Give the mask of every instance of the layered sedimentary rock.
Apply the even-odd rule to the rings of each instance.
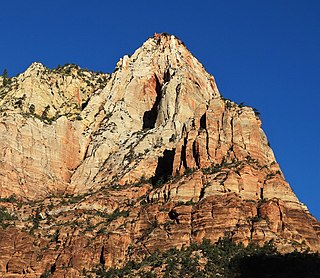
[[[36,62],[24,73],[3,83],[1,89],[0,134],[0,190],[3,215],[0,239],[0,271],[3,275],[17,273],[34,276],[47,272],[57,276],[85,276],[99,266],[106,269],[112,266],[120,266],[130,259],[135,259],[159,249],[178,248],[207,238],[214,242],[224,235],[246,244],[252,241],[261,244],[273,240],[280,251],[305,250],[320,250],[320,227],[318,222],[299,201],[286,181],[264,134],[256,111],[223,98],[218,91],[214,78],[206,72],[201,63],[191,54],[180,40],[171,35],[161,34],[150,38],[131,56],[123,56],[112,75],[89,72],[73,65],[50,70]]]

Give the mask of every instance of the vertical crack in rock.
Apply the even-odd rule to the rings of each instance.
[[[164,84],[170,81],[171,77],[169,68],[168,70],[167,68],[164,73],[163,80],[163,82]]]
[[[192,145],[192,149],[193,157],[195,161],[197,167],[200,168],[200,160],[199,147],[196,141],[194,141]]]
[[[91,99],[92,98],[88,98],[86,101],[82,102],[81,106],[81,110],[84,110],[87,106],[89,102]]]
[[[179,169],[181,169],[182,165],[185,169],[189,168],[187,166],[186,153],[187,141],[187,137],[185,137],[184,140],[184,142],[181,149],[181,157]]]
[[[260,200],[263,200],[264,199],[263,190],[264,190],[262,186],[260,189]]]
[[[151,181],[154,186],[157,185],[161,184],[169,180],[172,175],[173,171],[173,165],[175,153],[175,149],[171,150],[165,150],[163,154],[163,156],[158,158],[158,162],[155,174],[151,179]]]
[[[161,95],[162,87],[157,76],[155,74],[156,86],[155,88],[156,92],[156,99],[151,109],[151,110],[145,112],[143,118],[143,129],[151,129],[155,127],[155,125],[158,113],[158,107],[161,99],[162,93]]]
[[[205,113],[201,116],[200,121],[200,129],[205,129],[206,130],[207,129],[206,118],[206,113]]]
[[[179,100],[181,88],[181,84],[179,83],[176,88],[176,92],[175,107],[173,118],[173,122],[175,125],[176,115],[178,115],[179,109]]]
[[[218,138],[218,140],[215,147],[214,156],[217,157],[217,152],[218,150],[221,146],[221,133],[225,132],[224,131],[224,123],[225,109],[222,113],[221,118],[221,122],[218,118],[217,122]],[[209,136],[209,133],[208,134]]]
[[[103,268],[104,268],[105,264],[104,249],[105,249],[104,246],[102,246],[100,254],[100,258],[99,261]]]
[[[211,154],[210,156],[209,145],[209,133],[207,127],[207,114],[206,112],[201,116],[200,121],[200,129],[202,129],[206,131],[206,151],[208,158],[209,160],[211,156]],[[219,142],[220,140],[220,131],[219,133]],[[218,125],[219,127],[219,123],[218,121]]]
[[[205,195],[205,186],[203,186],[200,191],[199,197],[199,201],[203,199]]]
[[[208,183],[206,177],[204,177],[206,176],[202,177],[201,182],[202,186],[199,194],[199,198],[198,201],[201,201],[205,196],[205,190],[208,185]]]
[[[234,120],[232,117],[230,121],[231,135],[231,146],[233,146],[234,142],[234,128],[233,123],[234,125]]]
[[[56,262],[54,262],[50,269],[50,273],[53,274],[54,274],[54,273],[56,270]]]
[[[252,241],[253,237],[254,227],[254,223],[255,222],[251,221],[250,234],[250,241]]]

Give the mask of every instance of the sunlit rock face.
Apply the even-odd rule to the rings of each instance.
[[[213,76],[207,73],[202,65],[174,35],[156,34],[145,42],[132,56],[123,56],[112,75],[91,72],[70,64],[51,71],[39,63],[32,64],[24,73],[8,80],[0,79],[0,128],[0,204],[8,214],[0,230],[0,271],[3,276],[15,274],[36,276],[46,272],[61,277],[77,277],[93,271],[97,264],[104,267],[121,266],[127,261],[157,251],[182,246],[208,238],[213,242],[224,236],[245,244],[252,242],[261,244],[273,240],[281,252],[310,249],[320,250],[319,223],[298,200],[283,175],[261,126],[257,111],[225,99],[220,95]]]

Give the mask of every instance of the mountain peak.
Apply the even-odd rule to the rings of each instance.
[[[33,62],[27,69],[25,73],[38,72],[39,72],[43,71],[47,69],[42,63],[38,62]]]
[[[208,239],[214,242],[226,236],[236,242],[262,244],[273,241],[281,252],[312,250],[320,250],[319,223],[300,202],[285,179],[271,149],[258,116],[252,108],[242,106],[221,97],[214,79],[176,36],[163,33],[154,35],[130,56],[126,55],[120,60],[111,76],[85,71],[71,64],[48,71],[41,63],[34,63],[26,71],[0,90],[0,162],[0,205],[9,211],[3,218],[1,233],[3,255],[0,259],[4,274],[31,272],[37,276],[49,269],[58,276],[83,276],[83,269],[91,270],[100,264],[103,270],[160,250],[179,248]],[[14,250],[17,256],[7,256],[7,250]],[[61,244],[68,241],[67,252]],[[37,202],[22,202],[18,200],[37,200]]]
[[[165,89],[167,93],[170,92],[174,95],[176,95],[175,87],[169,90],[169,84],[176,87],[179,84],[191,83],[188,86],[192,83],[198,87],[191,91],[197,92],[205,98],[207,103],[210,98],[216,97],[220,95],[213,76],[207,73],[203,66],[191,53],[180,40],[173,35],[164,34],[156,34],[143,43],[143,45],[134,52],[132,56],[125,55],[117,64],[116,71],[114,76],[131,79],[140,78],[154,80],[149,84],[156,83],[158,90],[157,94],[159,95],[161,90]]]
[[[155,40],[155,42],[159,45],[168,45],[168,43],[172,45],[181,45],[185,46],[183,42],[176,36],[172,34],[166,33],[156,33],[152,36],[154,37],[149,38],[149,40]]]

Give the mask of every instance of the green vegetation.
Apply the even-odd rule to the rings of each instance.
[[[196,168],[189,168],[189,167],[185,169],[184,175],[188,176],[193,174],[196,170]]]
[[[48,278],[52,277],[52,272],[51,271],[47,269],[48,270],[44,270],[46,271],[40,275],[40,278]]]
[[[227,109],[232,109],[230,108],[238,106],[240,108],[246,107],[250,107],[250,106],[245,105],[244,102],[239,102],[241,103],[237,104],[229,99],[227,99],[222,96],[221,97],[221,98],[225,103]],[[251,107],[253,111],[256,117],[259,117],[261,113],[255,108],[253,107]]]
[[[6,209],[7,208],[1,207],[0,208],[0,222],[7,220],[15,220],[16,218],[9,213]]]
[[[112,212],[113,213],[108,214],[101,211],[93,210],[86,210],[84,213],[88,215],[93,215],[98,216],[104,219],[104,223],[107,225],[111,223],[113,221],[121,217],[128,217],[129,215],[129,211],[125,210],[120,210],[118,207],[117,209]],[[92,228],[92,229],[96,227],[94,226],[90,226],[89,222],[88,224],[89,218],[87,218],[87,227]]]
[[[167,180],[163,177],[159,177],[154,183],[153,185],[153,189],[159,188],[163,186],[168,180],[169,178]]]
[[[129,216],[129,212],[124,210],[122,211],[121,211],[117,208],[113,213],[104,215],[104,216],[107,220],[108,224],[109,223],[118,218],[123,217],[127,217]]]
[[[5,68],[2,75],[3,79],[3,84],[1,84],[5,87],[8,83],[9,85],[9,79],[7,74],[7,70]]]
[[[255,108],[252,108],[256,116],[259,117],[261,113]]]
[[[8,197],[0,198],[0,202],[16,203],[18,202],[15,195],[13,194]]]
[[[130,261],[122,268],[112,268],[107,271],[100,264],[95,270],[97,277],[160,277],[155,274],[161,274],[163,278],[176,277],[193,277],[197,278],[214,277],[226,277],[230,278],[241,277],[318,277],[320,269],[320,259],[318,254],[301,253],[295,252],[284,255],[278,253],[272,242],[267,243],[261,247],[255,244],[251,243],[246,247],[242,244],[237,244],[233,242],[228,238],[224,238],[219,240],[216,244],[211,244],[210,240],[205,240],[200,244],[191,244],[191,246],[182,248],[181,250],[171,249],[163,253],[155,252],[139,261]]]
[[[147,238],[145,237],[149,237],[147,236],[152,233],[154,229],[156,229],[159,225],[157,220],[153,220],[155,221],[151,221],[149,224],[148,228],[146,229],[141,237],[141,240]]]
[[[224,158],[220,164],[213,164],[210,166],[206,168],[203,168],[201,169],[204,174],[212,174],[217,173],[223,170],[224,169],[240,169],[243,165],[244,163],[235,159],[229,162],[227,162]]]
[[[83,195],[75,195],[69,194],[71,195],[67,195],[63,196],[62,201],[61,199],[61,204],[63,205],[74,204],[79,202],[83,200],[86,197]]]
[[[209,240],[205,240],[200,244],[192,244],[188,247],[184,247],[180,250],[175,249],[171,249],[163,253],[156,252],[146,257],[140,262],[129,261],[122,269],[112,268],[105,272],[102,268],[98,268],[96,272],[99,277],[155,277],[157,271],[162,273],[163,277],[239,277],[241,270],[241,264],[243,259],[254,256],[261,255],[268,256],[278,254],[271,242],[261,247],[254,244],[249,244],[246,248],[241,244],[236,244],[227,238],[219,240],[214,246]],[[145,267],[149,267],[147,271]]]
[[[239,108],[245,107],[246,105],[242,102],[238,104]]]
[[[234,158],[234,159],[228,161],[228,159],[224,158],[220,164],[213,164],[206,168],[202,168],[201,171],[205,174],[214,174],[222,171],[226,172],[232,169],[233,170],[237,173],[238,172],[246,165],[250,164],[249,165],[256,170],[261,170],[269,167],[266,165],[261,165],[258,160],[253,158],[249,156],[247,156],[245,160],[238,160]],[[273,177],[276,175],[281,175],[281,173],[278,169],[276,172],[272,173],[269,174],[266,179]],[[232,149],[228,150],[232,152]]]
[[[6,208],[2,207],[0,207],[0,225],[3,229],[7,228],[10,224],[9,220],[10,221],[18,219],[17,218],[8,212]]]
[[[33,226],[32,229],[35,230],[33,229],[37,229],[39,228],[40,220],[42,220],[41,215],[40,217],[40,212],[39,208],[37,208],[35,213],[32,217]]]
[[[0,98],[4,98],[7,94],[14,86],[14,78],[12,78],[8,77],[7,71],[5,68],[2,75],[2,82],[0,84]]]

